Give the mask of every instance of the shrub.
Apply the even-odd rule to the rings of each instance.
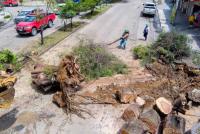
[[[198,52],[196,51],[192,53],[192,62],[196,65],[200,67],[200,52]]]
[[[137,59],[143,59],[148,55],[149,51],[149,47],[141,45],[138,46],[133,49],[134,57]]]
[[[189,45],[187,43],[188,39],[185,35],[179,34],[175,33],[177,32],[172,31],[172,32],[165,33],[161,33],[158,38],[152,45],[148,46],[141,46],[141,45],[133,49],[135,55],[139,58],[143,60],[142,61],[146,63],[154,61],[157,59],[161,59],[163,61],[167,63],[171,63],[175,60],[180,60],[184,58],[185,57],[189,57],[191,54],[191,49]]]
[[[105,48],[101,46],[97,45],[96,45],[91,42],[85,44],[85,42],[82,42],[79,46],[74,48],[73,50],[73,54],[77,57],[79,65],[80,65],[81,73],[85,75],[87,79],[95,79],[101,77],[107,76],[111,76],[114,74],[125,73],[126,71],[126,65],[124,64],[120,61],[113,55],[107,52]]]
[[[15,70],[18,70],[20,66],[20,65],[17,61],[17,56],[10,51],[11,50],[6,49],[1,51],[0,52],[0,70],[5,70],[7,66],[8,65],[12,65]]]
[[[159,36],[156,42],[152,44],[152,49],[155,50],[155,56],[158,58],[163,57],[165,60],[169,62],[173,62],[175,60],[179,60],[185,57],[189,57],[191,53],[191,49],[189,45],[187,43],[188,39],[186,35],[175,33],[177,32],[171,31],[173,32],[161,33]]]
[[[6,15],[5,17],[4,15],[4,19],[8,19],[12,17],[10,15]]]

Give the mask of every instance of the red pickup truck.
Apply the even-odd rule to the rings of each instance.
[[[14,6],[18,6],[18,1],[16,0],[4,0],[2,3],[2,5],[6,6],[10,6],[10,7]]]
[[[47,13],[41,13],[37,18],[36,15],[30,15],[26,16],[24,20],[16,25],[16,30],[19,35],[28,34],[32,34],[30,35],[35,36],[37,34],[38,30],[40,30],[42,25],[44,27],[49,27],[49,28],[53,27],[53,21],[55,20],[56,16],[54,13],[50,13],[46,14]],[[41,19],[38,19],[39,18]]]

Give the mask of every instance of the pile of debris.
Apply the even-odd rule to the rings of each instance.
[[[0,108],[8,108],[11,104],[13,102],[15,93],[15,89],[13,88],[15,83],[16,83],[17,79],[14,75],[13,77],[11,72],[10,74],[10,70],[5,70],[7,71],[0,71]]]
[[[185,133],[185,119],[177,114],[179,113],[186,114],[186,110],[190,108],[191,101],[200,104],[200,68],[189,67],[186,63],[174,63],[174,65],[170,65],[158,62],[154,62],[153,64],[146,66],[147,70],[151,72],[157,79],[152,81],[138,82],[132,83],[128,85],[121,86],[114,84],[98,87],[96,91],[92,93],[86,93],[85,95],[91,96],[100,101],[111,104],[122,103],[132,103],[123,113],[122,117],[126,122],[119,131],[120,134],[141,134],[146,133],[181,134]]]
[[[185,119],[176,113],[180,113],[185,114],[187,109],[189,108],[189,100],[200,104],[200,69],[198,68],[191,67],[184,63],[175,63],[171,65],[160,62],[155,62],[146,66],[147,70],[158,79],[142,82],[137,82],[126,85],[120,86],[116,84],[112,84],[104,86],[100,86],[93,92],[77,92],[81,89],[80,83],[85,79],[80,73],[80,68],[76,63],[76,59],[72,56],[67,55],[63,58],[58,67],[46,65],[36,65],[32,74],[32,80],[34,85],[45,91],[48,91],[53,88],[57,91],[53,96],[53,102],[57,104],[58,106],[63,108],[66,113],[73,113],[83,117],[81,113],[84,112],[89,113],[88,111],[80,107],[80,104],[131,104],[123,113],[122,117],[126,123],[124,125],[119,131],[120,134],[126,134],[137,133],[137,134],[162,132],[164,134],[181,134],[185,132]]]

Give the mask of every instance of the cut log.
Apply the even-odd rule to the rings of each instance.
[[[200,103],[200,89],[195,89],[193,90],[188,92],[188,98],[193,101],[193,102]]]
[[[126,103],[124,104],[129,103],[130,103],[134,101],[136,97],[136,95],[131,91],[133,90],[126,88],[128,89],[123,89],[120,91],[116,92],[116,98],[118,98],[121,104],[122,103]]]
[[[171,115],[167,115],[169,116],[167,117],[165,125],[164,124],[163,134],[184,134],[185,130],[185,120],[184,118],[177,115],[175,115],[169,114]]]
[[[136,103],[141,106],[142,106],[146,103],[145,100],[140,97],[137,97],[136,99]]]
[[[148,128],[148,131],[152,133],[153,134],[155,134],[158,129],[160,122],[161,121],[160,118],[159,114],[153,109],[149,110],[148,111],[141,114],[139,118]]]
[[[118,134],[146,134],[148,131],[148,129],[142,121],[136,119],[131,122],[125,123],[119,131]]]
[[[164,114],[169,114],[172,110],[172,106],[171,102],[164,98],[165,97],[161,97],[156,100],[156,105],[157,107],[160,111],[161,112]]]
[[[147,111],[151,109],[153,109],[153,108],[156,103],[154,98],[150,96],[146,95],[140,97],[145,100],[145,103],[143,107],[143,112]]]
[[[122,115],[122,119],[126,121],[134,121],[132,120],[137,119],[142,111],[142,110],[139,105],[135,104],[132,104],[130,105],[125,109],[123,114]]]

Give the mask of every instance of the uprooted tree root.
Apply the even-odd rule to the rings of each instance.
[[[72,113],[77,115],[80,117],[84,118],[85,117],[81,114],[84,113],[88,114],[90,115],[89,111],[80,107],[80,106],[78,103],[74,101],[75,92],[79,90],[80,86],[80,82],[84,80],[84,78],[80,73],[79,67],[76,63],[76,59],[72,56],[65,56],[60,63],[59,68],[57,74],[57,80],[60,84],[61,91],[60,94],[60,99],[59,97],[55,97],[60,93],[55,94],[53,98],[54,100],[52,100],[58,104],[58,105],[62,107],[67,114],[71,114]],[[58,98],[58,99],[54,99],[56,98]]]

